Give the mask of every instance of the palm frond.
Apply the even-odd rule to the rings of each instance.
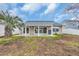
[[[7,10],[5,11],[1,10],[1,13],[0,14],[2,18],[0,19],[3,19],[5,21],[6,25],[7,26],[13,30],[13,29],[18,27],[20,29],[23,25],[23,21],[21,20],[22,19],[17,16],[11,16]]]

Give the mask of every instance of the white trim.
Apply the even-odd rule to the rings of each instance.
[[[35,25],[34,28],[34,36],[36,34],[35,31]]]
[[[47,35],[49,35],[48,32],[48,25],[47,28]]]
[[[59,29],[59,31],[57,32],[52,32],[55,33],[60,33],[61,32],[60,29],[62,28],[58,27],[53,27],[53,29],[56,28],[54,29]]]
[[[38,37],[39,35],[39,25],[38,27]]]
[[[21,35],[25,34],[23,33],[24,27],[22,27]]]
[[[53,26],[51,26],[51,35],[53,35]]]

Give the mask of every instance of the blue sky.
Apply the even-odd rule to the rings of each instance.
[[[8,3],[4,3],[6,4],[0,4],[0,10],[8,10],[9,11],[11,15],[17,15],[24,21],[40,21],[38,20],[45,21],[53,21],[60,22],[64,20],[69,18],[67,14],[63,14],[65,8],[66,8],[70,5],[66,3],[47,3],[49,4],[45,3],[10,3],[12,4]]]

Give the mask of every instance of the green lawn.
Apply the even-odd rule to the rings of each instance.
[[[35,55],[35,56],[40,55],[79,55],[79,42],[78,38],[79,38],[78,36],[74,36],[70,35],[72,36],[67,35],[63,35],[57,34],[56,35],[48,36],[38,36],[40,37],[36,36],[27,37],[21,36],[15,36],[15,35],[11,37],[7,38],[3,37],[0,38],[0,55],[20,55],[18,56],[23,55],[21,56],[27,55],[25,56],[29,55],[31,56],[32,54],[32,56]]]
[[[58,40],[62,38],[63,36],[64,35],[56,34],[58,35],[46,36],[33,36],[29,37],[19,36],[14,35],[11,37],[7,37],[9,38],[4,37],[0,38],[0,44],[1,44],[5,45],[18,40],[23,41],[27,40],[25,41],[29,40],[40,39],[46,39],[50,38],[48,39]]]

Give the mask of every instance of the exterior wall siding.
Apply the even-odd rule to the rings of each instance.
[[[62,33],[63,34],[68,34],[79,35],[79,22],[76,22],[72,20],[64,23],[63,22]]]
[[[4,36],[5,34],[5,25],[4,24],[0,24],[0,36]],[[17,28],[13,30],[15,31],[11,32],[14,34],[20,34],[22,32]]]
[[[5,31],[4,30],[5,26],[2,24],[0,24],[0,36],[4,36]]]
[[[67,28],[63,28],[62,33],[63,34],[68,34],[79,35],[79,30],[75,29],[68,28],[67,30]]]
[[[14,34],[21,34],[21,30],[20,30],[17,28],[13,30],[15,31],[11,32]]]

